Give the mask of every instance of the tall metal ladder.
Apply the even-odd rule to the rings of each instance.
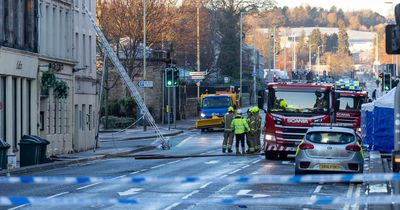
[[[168,140],[163,136],[160,130],[156,124],[154,119],[150,113],[138,91],[121,63],[112,49],[109,43],[99,27],[97,25],[95,20],[92,15],[89,11],[85,5],[84,9],[90,22],[101,42],[107,54],[112,62],[116,68],[119,75],[123,80],[125,84],[128,88],[135,101],[139,108],[143,111],[146,118],[149,123],[155,131],[161,144],[161,149],[170,149],[170,145]]]

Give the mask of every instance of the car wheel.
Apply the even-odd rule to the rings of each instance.
[[[297,169],[295,169],[295,175],[301,175],[305,174],[305,172]]]
[[[276,152],[272,151],[266,151],[265,154],[265,158],[271,160],[277,160],[278,158],[278,154]]]
[[[200,130],[202,131],[200,132],[204,132],[208,131],[204,128]]]

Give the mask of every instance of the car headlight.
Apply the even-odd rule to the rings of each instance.
[[[357,128],[357,132],[361,133],[362,129],[361,128]]]
[[[265,140],[268,141],[276,141],[276,140],[275,136],[267,134],[265,136]]]
[[[207,116],[203,113],[202,113],[199,115],[203,118]]]
[[[275,124],[280,125],[282,125],[282,120],[280,118],[274,117],[273,118],[273,119],[275,123]]]

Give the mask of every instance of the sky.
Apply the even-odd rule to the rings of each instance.
[[[294,7],[294,6],[307,5],[318,7],[321,7],[329,9],[333,6],[340,8],[345,11],[363,9],[370,9],[384,16],[387,16],[391,8],[391,4],[387,4],[384,2],[393,2],[392,0],[275,0],[279,7],[283,6]],[[399,3],[400,0],[395,0],[394,2]]]

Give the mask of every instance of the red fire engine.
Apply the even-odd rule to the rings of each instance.
[[[268,93],[268,98],[265,128],[264,146],[265,156],[268,159],[275,159],[279,157],[285,157],[289,154],[294,154],[297,148],[308,128],[310,128],[312,123],[329,123],[334,120],[334,110],[333,106],[335,101],[334,85],[304,84],[283,84],[273,83],[268,85],[267,91]]]
[[[368,93],[364,91],[358,90],[352,90],[354,91],[346,90],[336,90],[337,93],[339,93],[340,97],[337,101],[338,105],[338,110],[336,110],[336,122],[339,123],[349,123],[354,125],[354,128],[360,128],[361,118],[361,105],[364,103],[368,102]]]

